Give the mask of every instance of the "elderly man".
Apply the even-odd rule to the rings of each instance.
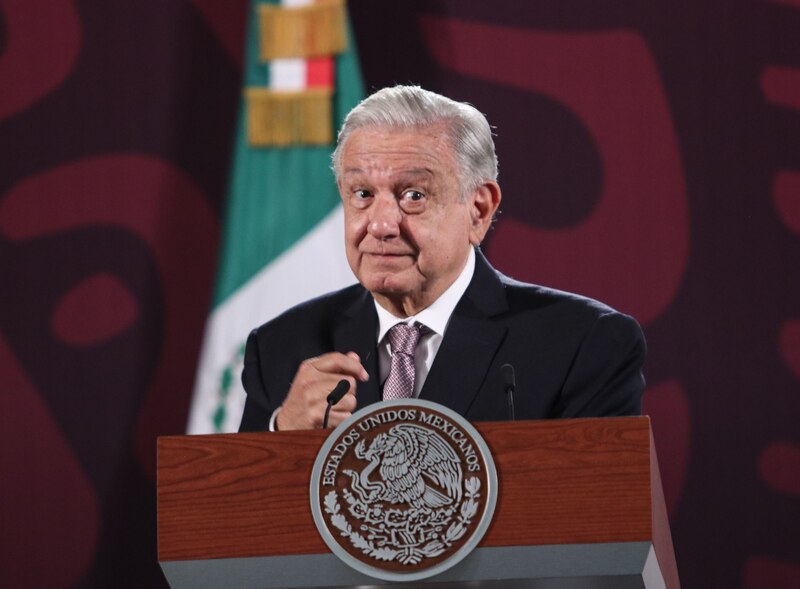
[[[331,412],[329,424],[335,426],[360,407],[388,398],[417,397],[441,403],[472,420],[506,420],[507,403],[501,366],[511,364],[516,374],[516,416],[524,419],[638,414],[644,383],[641,371],[646,346],[636,321],[588,298],[511,280],[494,270],[478,250],[502,201],[491,129],[484,116],[471,106],[416,87],[400,86],[381,90],[364,100],[346,116],[332,162],[345,213],[345,244],[348,262],[360,283],[300,305],[253,331],[247,341],[243,382],[248,395],[240,431],[321,428],[328,395],[343,378],[350,390]]]

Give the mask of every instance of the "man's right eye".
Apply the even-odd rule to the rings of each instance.
[[[351,193],[350,201],[351,205],[357,208],[364,208],[368,206],[373,195],[369,190],[363,189],[354,189]]]

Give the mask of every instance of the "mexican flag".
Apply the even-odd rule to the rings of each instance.
[[[297,303],[355,282],[344,255],[343,216],[330,162],[336,128],[347,112],[363,98],[363,85],[343,0],[285,0],[281,3],[251,0],[246,49],[243,96],[238,124],[222,244],[212,310],[207,322],[188,425],[189,434],[237,431],[246,398],[240,382],[245,340],[252,329]]]

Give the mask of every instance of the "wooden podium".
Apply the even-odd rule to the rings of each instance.
[[[679,582],[649,419],[644,417],[474,423],[491,450],[498,471],[499,493],[492,524],[477,549],[451,569],[413,585],[446,588],[469,582],[471,587],[596,588],[679,588]],[[373,586],[389,584],[352,570],[329,551],[315,527],[309,502],[310,473],[317,454],[329,431],[161,437],[158,442],[158,558],[167,579],[173,589]]]

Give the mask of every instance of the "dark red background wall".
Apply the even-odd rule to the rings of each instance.
[[[594,2],[589,0],[395,3],[351,0],[350,8],[367,88],[412,82],[476,104],[496,127],[504,210],[484,249],[497,266],[512,275],[598,297],[639,318],[648,338],[646,410],[652,415],[682,580],[685,587],[800,587],[800,217],[800,1]],[[239,90],[245,1],[0,0],[0,474],[0,585],[21,588],[163,587],[155,556],[154,439],[183,431],[213,274]]]

